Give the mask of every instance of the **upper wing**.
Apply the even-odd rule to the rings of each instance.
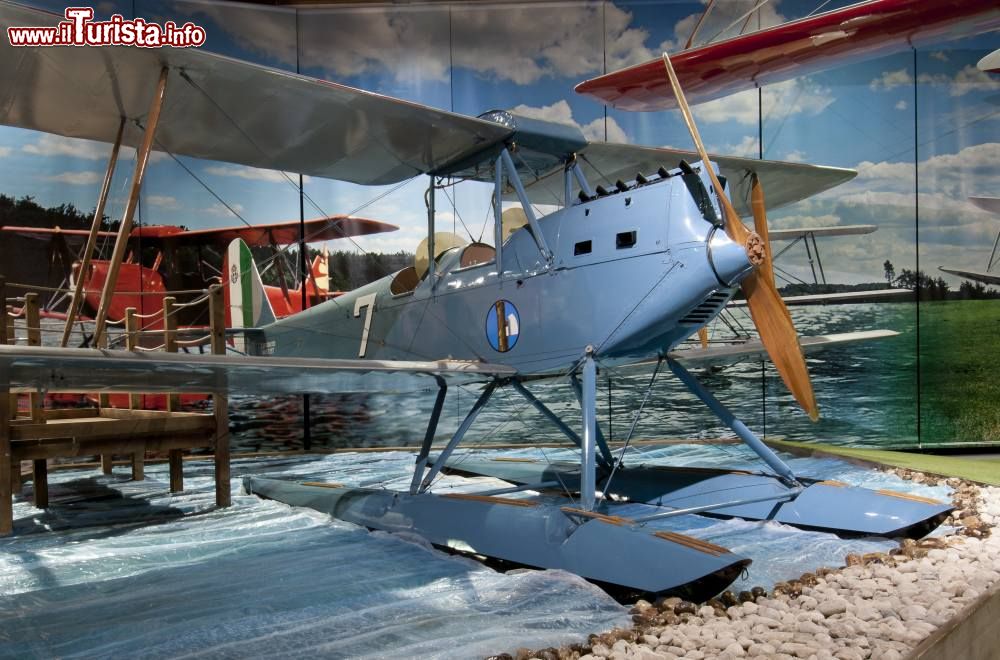
[[[815,227],[808,227],[789,229],[770,229],[769,234],[770,240],[791,240],[805,237],[809,235],[820,237],[863,235],[877,231],[878,225],[841,225],[839,226]]]
[[[1000,274],[954,269],[939,267],[939,270],[971,280],[988,284],[1000,285]]]
[[[671,58],[687,100],[694,105],[738,92],[922,45],[991,31],[1000,28],[1000,5],[994,0],[871,0],[678,53]],[[576,91],[623,110],[648,111],[676,107],[660,58],[583,82],[576,87]]]
[[[711,159],[717,163],[729,186],[731,199],[738,213],[744,216],[750,216],[750,175],[756,172],[767,194],[767,207],[773,209],[804,199],[852,179],[857,173],[850,169],[728,156],[710,155]],[[580,163],[589,181],[613,188],[617,180],[632,181],[638,172],[649,176],[659,168],[674,169],[682,159],[693,163],[701,158],[694,152],[681,150],[608,143],[591,143],[582,148]],[[523,176],[528,195],[532,202],[544,204],[562,203],[565,195],[562,177],[563,168],[559,166],[533,179]]]
[[[130,234],[134,237],[140,236],[146,239],[170,238],[182,245],[203,245],[206,241],[226,246],[236,238],[240,238],[250,246],[286,245],[298,243],[300,234],[300,222],[296,220],[262,225],[186,230],[172,226],[146,226],[137,228]],[[307,220],[303,223],[305,242],[318,242],[356,236],[395,231],[397,226],[373,220],[343,216]]]
[[[121,116],[142,123],[163,66],[171,68],[156,137],[160,148],[176,154],[294,172],[364,184],[390,184],[462,160],[506,138],[511,130],[493,123],[193,49],[111,47],[93,48],[61,47],[14,48],[6,38],[0,39],[0,123],[72,137],[113,142]],[[54,26],[62,17],[0,0],[0,29],[12,26]]]
[[[516,370],[507,366],[446,360],[429,362],[264,357],[132,352],[116,350],[57,348],[0,345],[0,379],[6,375],[12,388],[59,392],[210,392],[214,391],[258,395],[317,393],[373,392],[396,393],[421,390],[434,386],[436,377],[454,384],[486,381],[494,377],[516,376]]]

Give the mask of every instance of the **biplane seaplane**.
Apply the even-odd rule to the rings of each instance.
[[[147,225],[131,230],[129,243],[131,250],[120,266],[109,304],[109,316],[118,319],[124,318],[126,308],[134,308],[139,315],[151,317],[144,329],[161,330],[163,322],[155,313],[162,309],[164,298],[172,291],[200,291],[220,279],[220,254],[234,238],[242,238],[250,247],[269,248],[274,256],[271,262],[277,273],[279,285],[265,285],[264,290],[276,316],[281,317],[302,311],[304,305],[314,304],[338,294],[329,290],[328,262],[325,254],[317,255],[311,262],[303,294],[301,282],[295,289],[290,284],[292,267],[284,261],[280,246],[299,244],[300,228],[307,242],[312,243],[397,230],[397,226],[366,219],[346,216],[265,224],[191,230],[176,225]],[[82,284],[82,310],[84,317],[92,318],[98,308],[110,265],[107,259],[83,259],[82,250],[90,232],[86,230],[43,227],[8,226],[0,226],[0,232],[51,241],[53,253],[63,262],[66,280],[73,289],[86,260],[86,269]],[[207,320],[187,313],[187,308],[180,308],[180,325],[207,325]],[[67,315],[59,312],[60,299],[49,302],[46,316],[64,319]],[[98,240],[114,239],[117,234],[109,231],[97,231]],[[74,257],[70,252],[76,243],[81,253]],[[204,306],[192,309],[194,314],[205,314]],[[177,302],[185,302],[184,294],[179,294]]]
[[[230,307],[233,356],[0,346],[0,387],[87,391],[230,391],[250,394],[437,391],[408,491],[246,478],[247,492],[317,509],[371,529],[418,534],[439,547],[530,567],[564,569],[614,589],[651,594],[677,592],[703,596],[725,588],[751,559],[691,536],[649,528],[656,519],[695,514],[773,521],[848,535],[921,536],[940,524],[951,508],[933,500],[815,480],[797,474],[696,379],[687,366],[728,357],[767,355],[810,418],[819,413],[802,351],[894,334],[878,331],[800,339],[774,284],[763,190],[772,209],[851,180],[854,171],[806,164],[707,156],[685,103],[680,102],[697,148],[694,152],[588,142],[577,128],[495,111],[474,118],[203,52],[0,48],[0,78],[5,95],[0,123],[110,142],[122,115],[144,127],[136,174],[153,145],[178,153],[373,185],[427,176],[427,239],[413,266],[284,319],[276,319],[247,246],[238,240],[228,248]],[[652,362],[669,370],[759,456],[767,468],[759,472],[677,469],[628,464],[609,450],[596,419],[597,370]],[[520,395],[581,449],[575,464],[462,463],[461,469],[500,477],[515,485],[473,494],[436,494],[432,488],[484,407],[501,387]],[[460,244],[435,229],[435,192],[457,178],[491,184],[494,244]],[[676,351],[677,346],[712,320],[741,287],[762,340],[730,347]],[[439,455],[430,455],[448,387],[480,383],[483,391]],[[528,389],[538,379],[563,379],[580,400],[580,421],[560,418]],[[5,25],[49,25],[59,17],[0,2],[0,21]],[[519,206],[526,223],[505,237],[503,200]],[[615,515],[620,502],[644,502],[659,509],[639,519]],[[568,496],[558,504],[520,498],[515,493],[555,490]],[[531,202],[548,199],[555,189],[563,207],[540,218]],[[662,63],[679,100],[684,97],[666,55]],[[599,172],[629,172],[607,189]],[[744,226],[740,215],[754,216],[755,232]],[[75,108],[71,123],[62,108]]]

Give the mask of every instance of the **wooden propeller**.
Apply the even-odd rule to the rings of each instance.
[[[752,183],[752,204],[756,233],[747,229],[733,207],[709,162],[707,153],[668,55],[664,52],[663,60],[667,76],[697,150],[724,210],[726,235],[735,242],[744,245],[755,270],[744,279],[741,286],[746,296],[750,312],[763,344],[787,387],[812,420],[816,422],[820,416],[805,360],[792,319],[775,285],[762,187],[755,174]]]

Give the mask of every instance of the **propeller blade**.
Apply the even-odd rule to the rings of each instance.
[[[755,231],[761,237],[765,253],[765,262],[759,269],[761,273],[769,282],[771,286],[776,288],[773,267],[773,255],[769,238],[769,230],[767,222],[766,211],[763,188],[755,171],[751,178],[751,204],[754,220]]]
[[[819,412],[805,360],[792,319],[778,291],[760,270],[756,270],[743,280],[742,287],[747,299],[750,312],[763,344],[783,381],[796,400],[814,422],[819,419]]]
[[[763,344],[786,386],[813,421],[818,420],[819,412],[807,367],[790,314],[775,286],[771,259],[763,191],[757,180],[753,181],[752,196],[756,233],[750,232],[735,211],[712,168],[708,166],[709,160],[689,107],[668,55],[663,52],[663,60],[667,75],[686,124],[724,210],[726,234],[735,242],[745,245],[755,269],[742,283],[752,317]]]

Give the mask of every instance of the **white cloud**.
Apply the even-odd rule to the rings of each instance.
[[[150,205],[169,210],[177,210],[180,206],[178,201],[175,197],[167,195],[149,195],[145,197],[145,201]]]
[[[988,92],[1000,90],[1000,83],[988,74],[971,65],[967,65],[953,75],[943,74],[920,74],[916,81],[922,85],[937,86],[947,86],[950,97],[958,97],[973,92]],[[871,81],[870,88],[874,91],[884,91],[903,86],[912,86],[914,77],[905,68],[900,70],[883,72],[879,77]]]
[[[711,12],[702,24],[693,45],[703,45],[711,40],[716,41],[738,35],[746,22],[746,32],[753,32],[760,28],[771,27],[786,22],[786,17],[776,11],[777,2],[767,3],[752,14],[748,22],[742,17],[756,4],[755,0],[742,0],[716,3]],[[683,18],[675,24],[674,30],[676,46],[682,47],[686,44],[703,12],[699,11]],[[728,27],[725,32],[719,32]],[[702,5],[707,3],[703,0]]]
[[[280,171],[255,168],[240,165],[226,164],[221,165],[205,167],[205,173],[216,176],[233,177],[254,181],[262,181],[276,183],[283,183],[288,184],[289,177],[297,185],[297,174],[284,173]]]
[[[202,209],[202,213],[234,220],[239,221],[239,218],[236,217],[231,210],[221,203],[217,203],[209,207]],[[229,206],[238,213],[242,215],[245,209],[244,206],[238,203],[233,203]]]
[[[908,70],[904,68],[897,70],[884,72],[877,78],[871,81],[869,86],[872,91],[889,90],[902,86],[912,85],[913,79]]]
[[[943,192],[965,205],[969,196],[1000,189],[1000,176],[997,172],[996,163],[1000,162],[1000,141],[966,147],[956,154],[942,154],[927,158],[919,164],[919,174],[923,189],[933,188]],[[914,166],[912,162],[864,162],[857,164],[858,176],[847,188],[859,188],[867,191],[876,190],[890,191],[904,194],[912,194],[914,183]],[[846,188],[842,187],[830,192],[835,192]]]
[[[835,272],[845,281],[880,281],[884,259],[890,259],[897,268],[914,268],[917,246],[916,201],[920,210],[919,237],[920,265],[924,272],[938,274],[938,265],[985,266],[998,228],[996,216],[977,208],[968,201],[969,196],[989,194],[1000,188],[1000,174],[995,166],[1000,160],[1000,142],[966,147],[958,152],[927,157],[919,163],[921,193],[914,197],[914,162],[861,162],[855,168],[860,173],[855,180],[775,213],[770,217],[772,226],[779,228],[820,224],[874,224],[879,229],[871,235],[822,240],[819,244],[827,276]],[[783,266],[811,280],[811,272],[805,257],[794,250],[783,258]]]
[[[949,57],[946,52],[942,51],[933,51],[930,56],[934,59],[944,62],[949,62]]]
[[[764,86],[762,102],[765,118],[775,114],[786,116],[800,114],[815,115],[821,112],[835,101],[835,97],[831,90],[817,85],[808,78],[801,78]],[[734,122],[745,125],[756,125],[758,121],[758,90],[748,90],[696,106],[691,109],[699,122],[711,123]]]
[[[790,162],[805,162],[806,158],[805,152],[798,150],[793,150],[784,155],[783,160]]]
[[[707,150],[712,153],[731,156],[751,157],[756,158],[759,154],[759,142],[756,136],[745,135],[739,143],[733,144],[732,143],[720,145],[707,145]],[[683,149],[690,150],[689,146]]]
[[[907,109],[908,105],[906,101],[904,100],[900,100],[894,105],[895,109],[902,111]]]
[[[0,147],[0,158],[5,158],[11,155],[12,151],[12,147]]]
[[[586,124],[581,124],[573,118],[572,109],[566,100],[561,100],[548,106],[536,107],[525,105],[519,105],[512,109],[512,112],[536,119],[570,125],[580,129],[588,141],[605,141],[605,118],[598,118]],[[624,131],[612,117],[607,117],[607,142],[616,143],[626,143],[628,139]]]
[[[995,78],[973,66],[969,65],[958,72],[955,76],[953,80],[949,81],[949,92],[951,96],[961,96],[968,93],[976,91],[980,91],[984,92],[1000,90],[1000,83]]]
[[[80,139],[68,138],[51,134],[42,134],[37,142],[27,144],[22,147],[22,151],[30,154],[49,157],[54,156],[62,156],[92,160],[107,159],[110,151],[108,146],[99,142]]]
[[[47,180],[65,183],[71,185],[92,185],[101,182],[103,178],[98,172],[88,171],[82,172],[66,172],[47,177]]]
[[[300,15],[299,55],[302,68],[322,70],[324,76],[334,80],[363,75],[390,74],[399,82],[428,81],[447,82],[452,63],[492,79],[505,80],[524,85],[552,76],[575,78],[602,73],[605,63],[603,49],[594,45],[607,43],[607,65],[610,70],[649,60],[657,54],[644,46],[649,36],[647,30],[631,27],[632,14],[610,3],[575,6],[528,3],[501,7],[467,5],[452,10],[379,7],[343,10],[301,10]],[[262,20],[259,8],[243,11],[227,6],[198,5],[191,13],[211,18],[244,49],[271,57],[292,69],[296,62],[296,40],[292,27],[295,22],[277,15],[274,20]],[[450,32],[454,48],[442,47]]]

